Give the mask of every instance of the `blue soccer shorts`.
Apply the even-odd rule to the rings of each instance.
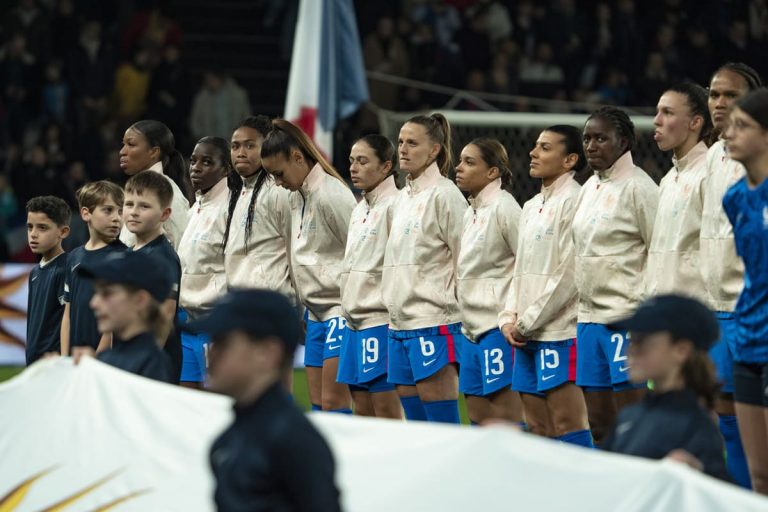
[[[346,320],[342,317],[335,317],[323,322],[306,319],[307,324],[305,340],[305,353],[304,364],[308,367],[322,367],[324,360],[340,356],[344,333],[346,329]]]
[[[574,382],[576,378],[577,344],[575,339],[561,341],[543,342],[530,341],[523,347],[516,347],[512,389],[520,392],[542,396],[548,391],[556,388],[568,382]]]
[[[499,329],[493,329],[480,336],[476,343],[469,340],[462,344],[460,355],[459,389],[463,394],[477,396],[487,396],[497,392],[502,389],[508,389],[512,384],[515,361],[515,353]]]
[[[609,329],[606,325],[593,323],[577,323],[577,358],[576,383],[581,387],[602,389],[611,388],[616,391],[645,387],[645,384],[632,385],[629,380],[628,348],[630,343],[629,333],[625,331],[616,331]]]
[[[734,382],[733,372],[734,362],[731,348],[736,341],[737,325],[736,319],[734,314],[729,312],[716,312],[720,331],[720,338],[715,345],[710,348],[709,353],[716,369],[718,379],[722,385],[721,391],[725,393],[734,393]]]
[[[192,333],[181,330],[182,358],[181,382],[205,382],[207,375],[207,356],[210,343],[210,337],[204,333]]]
[[[362,391],[377,392],[394,390],[394,385],[386,382],[388,354],[388,325],[383,325],[357,331],[348,327],[344,332],[344,336],[339,363],[339,369],[337,381],[359,387]]]
[[[431,376],[444,367],[449,364],[458,362],[457,354],[462,344],[469,343],[461,333],[461,323],[412,330],[390,330],[388,342],[388,382],[398,385],[412,385]]]

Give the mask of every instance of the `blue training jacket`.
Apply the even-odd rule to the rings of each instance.
[[[737,334],[734,356],[735,361],[750,363],[768,363],[768,179],[754,189],[749,189],[746,176],[732,186],[724,196],[723,207],[733,227],[737,252],[744,262],[745,267],[744,287],[736,305]]]

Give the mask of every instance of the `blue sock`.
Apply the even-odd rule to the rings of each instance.
[[[426,411],[423,404],[418,396],[408,396],[404,397],[400,397],[400,401],[408,421],[427,421]]]
[[[441,400],[443,401],[422,402],[429,422],[438,422],[445,423],[460,424],[460,420],[458,404],[458,400]]]
[[[514,424],[520,428],[523,432],[529,432],[527,423],[523,422],[515,422]]]
[[[746,458],[743,447],[738,428],[737,419],[735,415],[719,415],[719,425],[721,433],[724,439],[726,454],[727,469],[736,484],[747,489],[751,489],[751,483]]]
[[[556,437],[556,439],[562,442],[589,448],[595,448],[590,430],[586,429],[567,433],[563,435]]]
[[[314,404],[311,404],[311,411],[322,411],[322,407],[320,405],[316,404],[312,403]]]
[[[342,414],[351,415],[353,414],[352,409],[346,408],[344,409],[336,409],[328,410],[327,412],[331,413]]]

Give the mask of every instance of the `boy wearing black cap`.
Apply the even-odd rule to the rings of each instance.
[[[121,252],[110,255],[99,262],[85,263],[76,270],[80,277],[93,281],[95,290],[90,304],[98,323],[100,332],[112,332],[117,339],[111,348],[98,354],[97,358],[101,361],[131,373],[166,382],[172,382],[172,369],[170,359],[159,347],[155,333],[164,323],[159,307],[171,291],[171,282],[168,271],[162,261],[140,252]],[[76,363],[84,355],[93,355],[92,348],[78,348],[74,354]]]
[[[213,443],[210,460],[217,484],[214,498],[219,511],[271,511],[278,510],[332,512],[340,510],[338,491],[334,481],[335,466],[333,457],[325,441],[304,415],[297,409],[281,384],[281,376],[290,365],[301,333],[298,314],[286,297],[276,292],[264,290],[240,290],[230,292],[215,305],[209,316],[189,325],[193,331],[210,333],[212,340],[209,356],[210,389],[232,396],[235,401],[235,422]]]
[[[641,402],[623,409],[619,414],[613,429],[601,447],[609,451],[655,459],[668,457],[684,462],[717,478],[730,480],[726,469],[721,436],[708,410],[712,408],[718,388],[713,366],[706,352],[719,337],[718,324],[715,316],[706,306],[693,299],[675,295],[663,295],[650,299],[639,306],[634,315],[615,324],[611,328],[628,330],[631,334],[632,343],[629,349],[630,380],[634,382],[654,381],[654,391]]]

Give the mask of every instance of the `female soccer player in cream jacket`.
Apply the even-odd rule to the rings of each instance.
[[[197,200],[189,211],[189,220],[178,247],[181,271],[180,295],[179,299],[183,358],[182,363],[181,384],[189,387],[200,388],[206,379],[207,347],[210,341],[208,334],[191,332],[184,327],[188,320],[198,318],[210,310],[215,302],[226,293],[226,279],[223,253],[221,249],[225,227],[225,213],[228,196],[227,177],[232,171],[228,141],[219,137],[202,137],[195,146],[190,161],[190,176]]]
[[[746,172],[742,164],[731,158],[726,152],[724,140],[720,139],[728,125],[730,111],[737,100],[762,85],[761,77],[754,69],[742,63],[727,63],[719,68],[710,79],[708,105],[714,128],[715,141],[709,149],[706,158],[706,175],[700,238],[701,256],[701,268],[710,308],[717,314],[720,330],[720,339],[710,350],[710,357],[715,365],[722,387],[714,408],[718,414],[720,430],[725,442],[727,467],[735,482],[744,487],[751,488],[751,483],[734,406],[733,355],[737,334],[735,311],[738,298],[744,286],[744,264],[736,252],[733,230],[723,208],[723,199],[728,189],[745,176]]]
[[[627,332],[609,328],[611,322],[631,314],[643,298],[648,247],[651,241],[658,200],[658,187],[648,175],[633,163],[631,152],[635,139],[634,126],[625,112],[613,107],[604,107],[591,114],[584,128],[583,141],[586,158],[595,174],[582,186],[573,223],[576,257],[575,275],[579,298],[577,334],[577,384],[587,389],[587,404],[594,437],[599,441],[609,425],[613,423],[617,408],[639,400],[644,394],[643,389],[629,383],[627,355],[629,340]]]
[[[291,223],[290,261],[295,281],[298,298],[308,310],[305,363],[313,408],[351,414],[351,399],[348,387],[337,382],[338,362],[346,322],[342,314],[339,280],[343,262],[350,216],[356,202],[353,194],[336,170],[332,167],[302,130],[286,120],[278,119],[272,121],[272,130],[262,143],[261,154],[263,166],[274,178],[277,184],[290,190]]]
[[[707,298],[701,273],[699,240],[702,215],[707,146],[704,141],[712,128],[707,108],[707,93],[701,86],[687,81],[667,89],[660,97],[654,122],[655,130],[654,138],[660,150],[673,152],[673,166],[660,183],[659,202],[648,257],[647,281],[649,297],[669,293],[684,294],[703,302]]]
[[[458,396],[457,350],[462,341],[459,311],[456,295],[456,269],[463,219],[468,204],[459,190],[445,175],[451,170],[450,126],[443,115],[438,113],[428,116],[414,116],[401,127],[398,143],[400,168],[408,174],[405,188],[401,190],[394,206],[394,216],[385,255],[383,275],[383,296],[390,316],[388,380],[397,385],[401,397],[411,397],[405,409],[408,419],[426,418],[430,421],[459,423]]]
[[[515,349],[513,388],[521,393],[526,419],[532,432],[553,437],[564,442],[590,447],[592,443],[583,391],[573,383],[576,379],[576,342],[577,290],[574,278],[575,254],[571,228],[580,189],[573,176],[586,167],[579,128],[557,124],[541,132],[531,153],[530,176],[542,179],[542,191],[524,205],[520,222],[520,231],[514,275],[504,309],[499,316],[499,324],[506,339]]]
[[[387,381],[387,367],[388,313],[381,294],[383,261],[392,219],[394,201],[398,193],[392,173],[395,150],[391,142],[382,135],[372,134],[355,141],[350,153],[350,173],[353,184],[363,191],[363,197],[352,212],[341,280],[341,301],[347,323],[339,361],[338,381],[350,385],[355,406],[355,413],[359,415],[400,418],[402,414],[395,386]]]
[[[290,244],[290,191],[278,186],[263,167],[260,152],[264,139],[271,129],[271,122],[266,116],[259,115],[245,118],[234,131],[231,140],[231,162],[239,176],[231,190],[226,218],[226,226],[223,244],[227,283],[228,288],[264,288],[280,292],[295,302],[295,294],[291,280],[288,249]]]
[[[502,183],[509,184],[511,177],[507,152],[499,140],[480,138],[472,141],[463,148],[456,171],[456,184],[461,191],[469,194],[469,205],[464,216],[463,229],[457,266],[457,294],[461,315],[463,332],[469,342],[462,345],[460,352],[459,390],[466,395],[468,416],[475,425],[493,417],[514,422],[522,422],[522,410],[519,395],[511,390],[514,359],[513,349],[505,340],[497,325],[497,316],[508,293],[515,262],[521,208],[512,195],[502,188]]]

